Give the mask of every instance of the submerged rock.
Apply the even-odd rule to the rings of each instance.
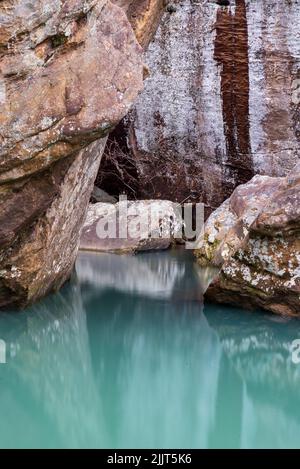
[[[47,0],[37,0],[33,6],[25,0],[3,0],[0,5],[0,102],[1,106],[0,141],[0,307],[15,304],[24,305],[61,286],[68,278],[73,267],[77,251],[81,227],[85,218],[88,203],[98,169],[107,134],[128,111],[130,106],[142,88],[143,66],[140,47],[124,12],[106,0],[51,1]]]
[[[299,162],[290,175],[283,179],[279,178],[275,182],[272,190],[272,182],[269,188],[271,192],[269,196],[251,224],[239,239],[234,238],[234,244],[230,246],[232,256],[223,256],[224,263],[219,274],[210,286],[206,294],[207,298],[216,302],[233,304],[250,308],[262,308],[277,314],[296,316],[300,314],[300,166]],[[224,245],[230,240],[230,231],[225,226],[224,233]],[[251,197],[248,203],[248,215],[251,210]],[[235,232],[240,220],[231,228]],[[217,217],[213,215],[213,224],[216,225]],[[219,247],[214,252],[213,257],[217,256]],[[258,195],[260,184],[259,179],[257,183]],[[202,253],[207,249],[203,244]],[[247,212],[243,212],[244,221]],[[245,191],[246,185],[243,189],[245,198]],[[253,180],[249,185],[253,184]]]
[[[167,249],[175,240],[176,235],[181,232],[183,225],[181,210],[173,203],[168,201],[154,200],[148,200],[146,201],[135,201],[123,202],[121,201],[116,204],[110,204],[100,203],[90,205],[82,232],[80,242],[80,249],[85,250],[105,252],[128,253],[151,250],[162,249]]]

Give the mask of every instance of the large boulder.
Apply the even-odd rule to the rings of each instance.
[[[269,197],[245,233],[244,239],[241,238],[223,264],[220,272],[210,286],[206,294],[208,299],[222,303],[228,303],[249,308],[262,308],[277,314],[293,316],[299,316],[300,312],[300,164],[299,162],[290,175],[283,179],[279,178],[274,184]],[[250,200],[248,214],[251,209],[251,198]]]
[[[81,235],[80,244],[80,249],[90,251],[124,253],[133,253],[141,251],[145,251],[161,249],[167,249],[175,240],[176,236],[182,236],[183,221],[180,208],[175,204],[169,201],[155,200],[146,200],[144,201],[121,201],[116,204],[99,203],[90,205]]]
[[[61,1],[37,0],[33,3],[23,0],[3,0],[0,5],[0,99],[1,103],[0,138],[0,306],[15,304],[24,305],[35,300],[54,288],[58,288],[69,276],[75,260],[81,228],[84,221],[90,195],[98,169],[107,134],[127,112],[142,88],[143,76],[142,50],[122,9],[105,0],[71,0]]]
[[[200,265],[205,266],[213,265],[211,266],[219,267],[234,254],[248,234],[250,227],[261,210],[266,205],[270,198],[279,187],[285,178],[275,178],[257,175],[247,183],[236,188],[231,197],[224,202],[220,207],[213,212],[206,222],[203,230],[196,244],[195,254]]]
[[[96,139],[104,136],[126,113],[142,87],[141,72],[141,52],[123,11],[104,0],[68,0],[64,2],[41,0],[36,1],[34,7],[25,0],[14,0],[1,2],[1,75],[1,128],[0,183],[9,182],[47,168],[55,161],[85,147]]]
[[[128,173],[135,178],[136,184],[128,177],[127,184],[135,190],[133,195],[143,198],[161,198],[180,202],[186,199],[205,202],[208,215],[232,194],[235,187],[248,181],[256,174],[284,177],[293,167],[299,156],[300,69],[299,64],[300,3],[296,1],[260,0],[231,0],[227,2],[209,1],[174,0],[170,3],[176,8],[166,8],[156,33],[145,54],[145,60],[151,72],[144,89],[124,127],[115,136],[123,153],[128,152]],[[109,171],[100,178],[103,187],[107,189],[113,185]],[[112,157],[119,162],[119,151],[114,151]],[[122,188],[130,193],[130,189],[119,182]]]

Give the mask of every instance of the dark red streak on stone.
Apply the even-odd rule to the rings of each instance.
[[[250,140],[249,107],[249,68],[248,45],[248,32],[245,0],[236,0],[236,7],[234,16],[231,12],[230,8],[224,8],[220,7],[217,13],[215,49],[214,52],[214,58],[221,67],[221,90],[223,110],[224,133],[226,140],[226,144],[227,156],[224,162],[225,169],[232,177],[234,181],[234,186],[247,182],[253,175],[253,169]]]

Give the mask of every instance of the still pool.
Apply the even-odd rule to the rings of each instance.
[[[77,275],[58,293],[20,313],[0,313],[0,338],[6,345],[6,364],[0,364],[0,447],[9,448],[89,448],[275,448],[300,447],[300,366],[291,361],[291,342],[300,337],[300,321],[284,320],[259,312],[250,312],[213,305],[203,305],[202,293],[212,273],[198,269],[191,255],[182,250],[129,256],[104,255],[81,253],[77,263]]]

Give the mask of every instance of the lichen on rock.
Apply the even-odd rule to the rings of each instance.
[[[207,291],[206,297],[213,301],[232,304],[249,308],[262,308],[277,314],[292,316],[299,316],[300,312],[300,213],[299,209],[300,199],[300,167],[299,162],[287,178],[275,178],[269,188],[271,192],[247,229],[247,233],[239,239],[227,257],[223,258],[221,270]],[[257,179],[257,194],[260,195],[260,183]],[[226,244],[226,237],[230,237],[229,230],[222,241]],[[251,209],[251,201],[256,200],[250,197],[248,210]],[[202,244],[201,250],[205,250],[206,245]],[[235,230],[238,222],[231,229]],[[237,197],[238,189],[233,196]],[[246,183],[244,190],[248,187]]]
[[[195,254],[200,264],[207,265],[221,266],[224,262],[229,259],[249,233],[249,229],[259,213],[283,182],[285,178],[275,178],[259,175],[254,177],[247,183],[236,188],[231,197],[227,200],[217,209],[209,217],[197,242]]]

